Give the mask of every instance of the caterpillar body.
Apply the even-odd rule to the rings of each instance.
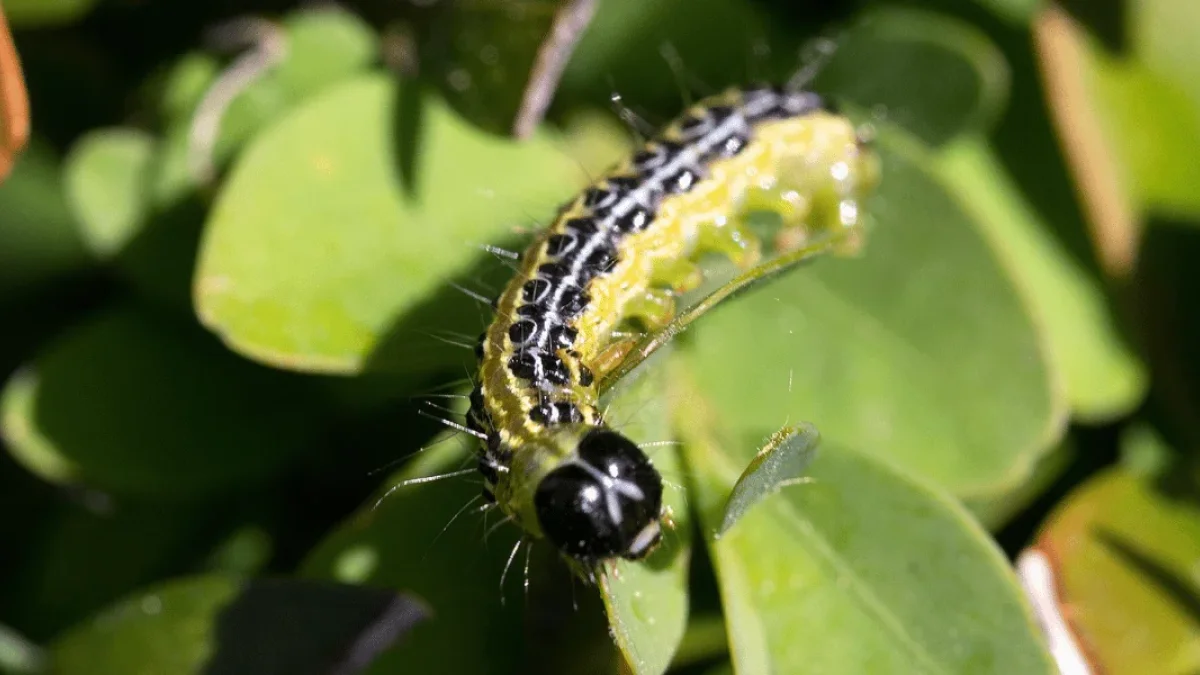
[[[832,228],[858,228],[863,217],[860,204],[877,179],[877,159],[847,119],[829,111],[818,94],[762,87],[729,91],[698,102],[633,155],[562,208],[552,225],[536,237],[521,257],[514,278],[495,301],[496,317],[477,344],[479,367],[466,424],[481,439],[478,467],[486,482],[483,494],[531,537],[544,538],[587,573],[611,558],[641,559],[662,539],[662,479],[639,446],[605,425],[598,403],[597,381],[622,361],[634,343],[621,328],[633,323],[648,331],[664,326],[675,315],[675,297],[704,281],[697,259],[706,251],[722,254],[744,269],[760,259],[761,243],[742,220],[747,213],[764,209],[778,213],[786,231],[802,235]]]

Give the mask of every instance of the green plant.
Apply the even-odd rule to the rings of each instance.
[[[7,453],[0,454],[0,670],[64,673],[327,673],[335,662],[367,672],[737,673],[1056,673],[1035,613],[1069,619],[1067,641],[1108,674],[1196,671],[1195,564],[1199,554],[1196,322],[1192,301],[1200,161],[1197,12],[1187,0],[1146,0],[1122,14],[1082,2],[1057,7],[1030,0],[807,3],[761,0],[480,0],[432,3],[357,2],[346,10],[267,3],[137,3],[5,0],[33,109],[33,138],[0,188],[0,431]],[[862,254],[816,261],[711,308],[617,390],[610,416],[638,441],[669,441],[654,451],[675,519],[664,557],[622,566],[596,589],[577,585],[545,546],[501,581],[516,534],[464,508],[479,491],[469,478],[408,486],[376,502],[396,482],[460,467],[467,444],[447,440],[413,401],[460,378],[471,354],[449,343],[481,330],[478,307],[452,285],[497,288],[509,272],[477,248],[541,226],[562,201],[632,148],[631,135],[606,106],[611,92],[654,124],[677,114],[689,90],[788,78],[813,40],[822,48],[813,84],[875,132],[884,171]],[[1048,561],[1054,584],[1023,592],[1010,560]],[[779,428],[806,421],[821,432],[813,461],[810,433],[773,437],[774,455],[755,455]],[[218,43],[238,39],[240,52],[203,45],[196,34],[216,25]],[[545,44],[558,26],[561,58],[547,66]],[[272,20],[223,20],[276,10]],[[529,96],[531,71],[548,97]],[[731,512],[726,500],[749,465]]]

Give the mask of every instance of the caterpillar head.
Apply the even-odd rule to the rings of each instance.
[[[662,495],[662,479],[641,449],[629,439],[605,427],[593,427],[580,436],[571,456],[543,476],[538,483],[534,495],[534,509],[543,534],[560,551],[570,557],[585,562],[618,557],[634,560],[644,558],[661,539]]]

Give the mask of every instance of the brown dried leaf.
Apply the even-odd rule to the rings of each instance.
[[[18,155],[28,141],[30,120],[29,105],[19,59],[1,7],[0,10],[0,182],[7,176]]]

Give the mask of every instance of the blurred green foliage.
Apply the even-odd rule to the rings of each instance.
[[[3,0],[33,102],[33,139],[0,191],[0,615],[0,671],[100,675],[139,673],[545,673],[1057,673],[1042,627],[1066,616],[1066,643],[1108,674],[1196,671],[1200,642],[1200,510],[1200,307],[1196,307],[1200,168],[1199,14],[1190,0],[1048,4],[1038,0],[789,2],[780,0],[490,0],[344,3]],[[814,87],[874,133],[884,167],[867,246],[857,257],[822,260],[718,306],[619,388],[610,417],[655,450],[676,527],[647,563],[620,563],[598,589],[577,585],[545,546],[502,577],[518,534],[469,508],[479,486],[469,478],[406,487],[379,499],[401,480],[459,468],[470,449],[416,413],[416,397],[457,391],[471,354],[453,345],[478,333],[486,317],[454,285],[493,294],[510,272],[479,245],[514,245],[636,142],[611,109],[610,94],[654,127],[672,118],[690,99],[730,85],[785,80],[809,66]],[[754,459],[770,433],[803,420],[820,430],[820,449],[810,464],[811,436]],[[1054,592],[1017,576],[1010,561],[1022,554],[1048,561]],[[552,95],[545,118],[527,99],[532,72]],[[556,34],[565,63],[544,63],[545,42]],[[728,513],[726,499],[748,465],[738,504]]]

